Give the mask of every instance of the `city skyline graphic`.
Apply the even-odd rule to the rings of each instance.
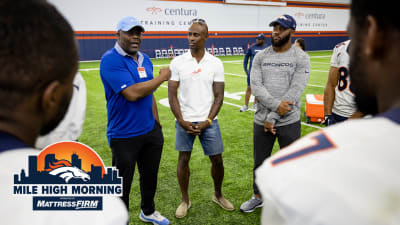
[[[61,142],[50,146],[41,151],[38,155],[32,155],[28,157],[28,166],[26,169],[22,168],[19,174],[14,174],[14,184],[121,184],[123,178],[119,177],[118,170],[114,167],[105,168],[102,159],[91,148],[83,144],[76,142]]]

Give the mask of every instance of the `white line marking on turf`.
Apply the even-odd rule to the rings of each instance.
[[[322,62],[313,62],[313,64],[326,64],[330,65],[330,63]]]
[[[322,129],[323,127],[318,126],[310,124],[304,123],[306,122],[301,122],[301,124],[307,126],[318,129]]]
[[[88,71],[99,70],[99,68],[91,68],[87,69],[79,69],[79,71]]]
[[[242,77],[246,78],[248,76],[240,74],[228,73],[224,73],[227,75]],[[87,69],[79,69],[79,71],[90,71],[99,70],[99,68],[91,68]],[[325,88],[325,86],[311,84],[307,84],[307,86],[311,86],[316,87]],[[166,85],[165,87],[167,87]]]
[[[315,126],[317,125],[308,124],[304,122],[301,122],[302,126],[303,125],[317,129],[321,129],[323,127]],[[169,105],[168,101],[164,99],[161,99],[159,100],[160,104],[161,104],[165,106]],[[236,104],[225,101],[223,101],[223,103],[229,105],[234,106],[238,108],[241,108],[241,106]],[[169,88],[165,85],[160,85],[160,87]],[[251,111],[255,112],[255,110],[251,108],[249,108],[249,111]]]
[[[317,87],[324,88],[326,87],[321,85],[307,84],[307,86]]]
[[[247,79],[247,76],[245,75],[240,74],[228,73],[224,73],[227,75],[235,76],[242,77],[246,77]],[[325,86],[318,85],[312,84],[307,84],[307,86],[311,86],[316,87],[325,88]]]

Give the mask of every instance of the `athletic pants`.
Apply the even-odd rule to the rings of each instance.
[[[112,138],[110,142],[112,153],[112,165],[116,167],[119,171],[119,175],[123,177],[123,194],[122,199],[129,211],[129,196],[135,168],[135,164],[137,163],[140,176],[141,208],[145,215],[151,215],[155,210],[154,197],[156,192],[158,171],[160,162],[164,139],[160,125],[156,122],[153,130],[146,134],[137,136],[130,138]]]
[[[300,120],[296,122],[288,125],[283,126],[275,127],[276,131],[276,135],[274,135],[270,132],[264,132],[264,126],[259,125],[254,122],[253,137],[254,148],[253,155],[254,159],[253,178],[253,186],[254,194],[260,194],[259,190],[255,182],[255,170],[263,163],[265,159],[271,156],[272,151],[276,138],[278,139],[278,142],[281,149],[291,144],[296,140],[300,138],[301,132],[301,125]]]

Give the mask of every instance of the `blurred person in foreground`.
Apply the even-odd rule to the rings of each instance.
[[[46,135],[40,136],[36,139],[35,147],[39,149],[43,149],[48,146],[57,142],[64,141],[77,141],[82,132],[83,126],[85,120],[86,104],[87,91],[85,82],[80,72],[77,72],[73,81],[73,92],[69,106],[65,115],[63,119],[53,131]]]
[[[262,224],[282,224],[337,225],[359,224],[378,225],[400,224],[400,180],[398,175],[400,168],[399,136],[400,132],[400,69],[398,65],[400,56],[400,15],[394,7],[388,7],[380,2],[369,0],[353,0],[351,4],[351,18],[348,28],[349,36],[352,41],[350,49],[350,75],[355,95],[355,100],[358,110],[365,114],[372,114],[372,118],[367,119],[349,120],[310,134],[270,158],[256,171],[258,184],[264,199],[264,206],[262,214]]]
[[[13,175],[26,166],[29,155],[36,155],[40,152],[33,148],[38,135],[45,135],[52,131],[63,118],[67,110],[73,91],[73,82],[78,66],[78,52],[73,30],[69,24],[53,5],[41,0],[30,0],[20,1],[2,0],[0,4],[0,98],[2,105],[0,109],[0,177],[0,197],[1,201],[0,210],[1,223],[9,225],[16,224],[29,224],[33,225],[56,224],[84,225],[89,224],[126,224],[128,220],[128,213],[122,201],[116,197],[104,197],[102,211],[33,211],[32,204],[32,198],[25,196],[13,196]]]

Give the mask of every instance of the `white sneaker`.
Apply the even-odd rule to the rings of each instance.
[[[140,220],[144,221],[145,222],[150,222],[154,224],[152,225],[168,225],[170,221],[159,213],[158,211],[154,211],[154,213],[148,216],[144,215],[143,211],[142,210],[139,216]]]
[[[248,111],[248,106],[244,105],[240,108],[240,112],[244,112]]]

